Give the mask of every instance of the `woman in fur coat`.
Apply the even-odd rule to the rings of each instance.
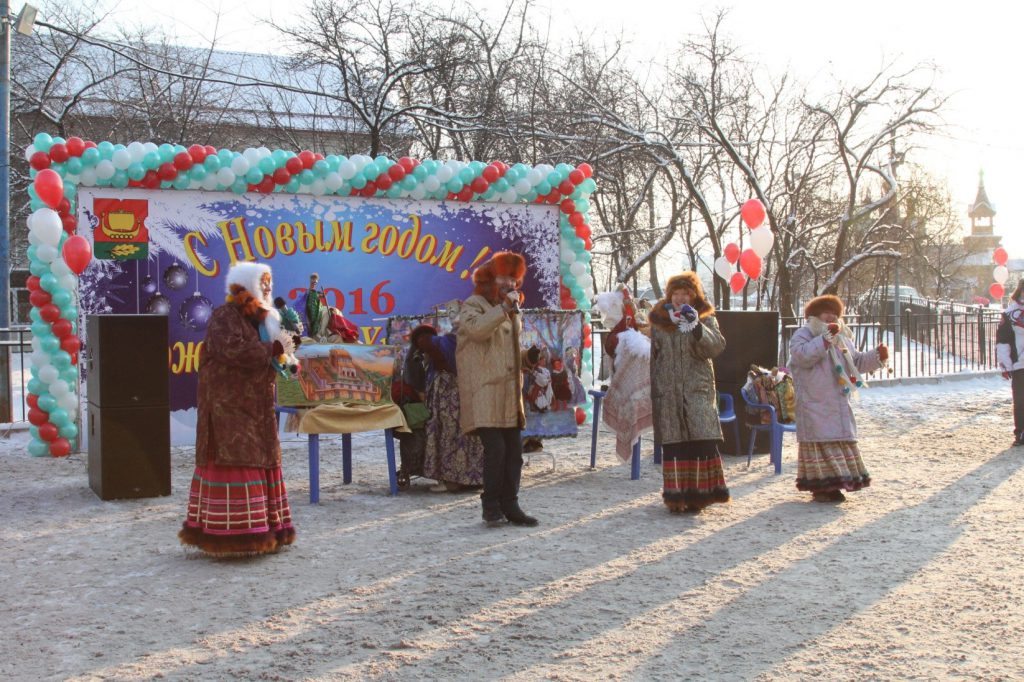
[[[841,318],[845,307],[837,296],[825,295],[811,299],[804,308],[806,324],[795,332],[790,342],[790,358],[788,367],[794,379],[796,392],[796,417],[798,448],[798,475],[796,483],[799,490],[812,492],[814,501],[828,502],[845,500],[844,491],[855,491],[870,485],[871,480],[862,460],[857,443],[856,425],[849,398],[863,382],[860,374],[874,372],[886,363],[889,349],[883,344],[867,352],[859,352],[852,342],[852,335]]]
[[[997,330],[996,344],[997,360],[1002,369],[1003,378],[1011,381],[1014,423],[1014,446],[1024,445],[1024,279],[1020,279],[1004,312]]]
[[[265,264],[238,263],[227,272],[227,301],[213,312],[202,347],[198,377],[198,412],[196,446],[196,465],[190,491],[186,519],[179,534],[180,542],[216,556],[244,555],[273,553],[294,541],[295,531],[282,475],[278,427],[275,411],[275,377],[285,357],[293,354],[298,338],[281,329],[280,316],[273,306],[271,269]]]
[[[719,330],[713,307],[705,298],[701,281],[695,272],[685,272],[668,279],[664,298],[656,304],[650,315],[651,331],[651,397],[654,415],[654,438],[662,445],[664,486],[663,498],[670,511],[698,513],[711,504],[728,502],[730,497],[717,444],[723,440],[717,406],[717,395],[712,360],[724,350],[726,343]]]

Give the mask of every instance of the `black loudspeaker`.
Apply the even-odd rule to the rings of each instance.
[[[740,443],[735,443],[731,426],[723,425],[724,444],[723,450],[728,453],[739,455],[746,453],[750,432],[746,424],[746,409],[740,391],[745,383],[750,366],[754,364],[770,369],[778,365],[779,323],[779,313],[774,311],[716,311],[716,317],[721,331],[726,341],[726,350],[714,360],[716,387],[719,392],[732,395],[739,424]],[[755,448],[755,452],[767,452],[767,437],[763,446]]]
[[[87,319],[86,365],[88,406],[88,466],[90,487],[103,500],[162,496],[171,494],[170,469],[170,422],[168,368],[168,317],[155,315],[98,315]]]
[[[88,401],[100,407],[135,407],[169,405],[168,364],[168,317],[163,315],[94,315],[87,318],[86,369]]]
[[[88,407],[88,424],[89,432],[88,455],[89,484],[93,491],[103,500],[165,496],[171,494],[170,449],[170,423],[168,405],[158,406],[123,408],[98,407],[90,403]]]

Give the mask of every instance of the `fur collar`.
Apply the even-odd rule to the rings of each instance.
[[[811,317],[807,319],[806,325],[809,329],[814,337],[820,336],[826,333],[829,325],[817,317]],[[840,328],[839,334],[849,339],[853,339],[853,333],[842,318],[835,320]]]

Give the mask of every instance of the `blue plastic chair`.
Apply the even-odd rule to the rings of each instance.
[[[770,460],[774,465],[776,475],[781,474],[782,468],[782,457],[783,435],[787,432],[796,432],[796,424],[784,424],[778,422],[775,408],[771,405],[750,402],[741,392],[741,397],[749,407],[768,411],[770,415],[770,423],[749,425],[750,432],[750,439],[748,447],[748,459],[747,466],[750,467],[757,431],[768,431],[770,436]]]
[[[735,446],[738,454],[741,446],[738,424],[738,419],[734,407],[734,400],[732,394],[723,393],[719,393],[719,420],[721,424],[731,424],[733,433]]]

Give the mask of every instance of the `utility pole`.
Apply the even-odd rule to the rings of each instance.
[[[10,168],[10,68],[11,28],[9,0],[0,0],[0,57],[0,328],[7,328],[10,323],[10,241],[9,206]]]

